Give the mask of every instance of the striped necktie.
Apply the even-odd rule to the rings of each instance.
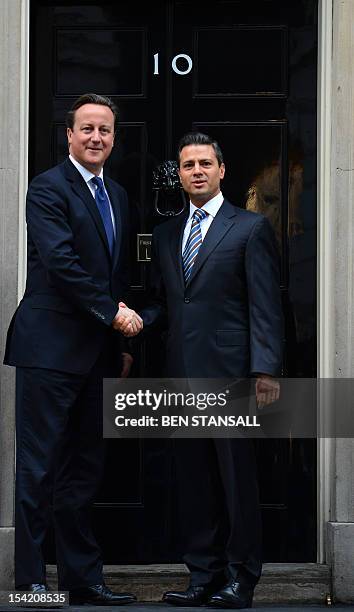
[[[187,283],[191,274],[192,268],[203,240],[201,231],[200,222],[209,215],[204,209],[197,209],[193,214],[190,233],[185,246],[182,257],[183,271],[186,284]]]

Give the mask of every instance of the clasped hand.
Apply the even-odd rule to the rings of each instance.
[[[143,321],[139,315],[133,310],[127,307],[127,305],[123,302],[119,302],[119,308],[117,313],[112,323],[114,329],[121,332],[124,336],[128,337],[132,337],[137,335],[143,328]]]

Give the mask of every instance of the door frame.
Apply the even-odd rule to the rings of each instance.
[[[318,158],[317,167],[317,185],[318,189],[317,208],[317,360],[318,378],[334,377],[334,363],[333,359],[335,334],[334,325],[334,312],[333,269],[335,258],[335,241],[331,230],[334,212],[332,204],[333,198],[330,168],[331,156],[331,112],[332,64],[333,0],[319,0],[318,15],[318,46],[317,145]],[[20,132],[18,204],[19,226],[18,253],[18,302],[23,297],[26,275],[26,243],[25,202],[28,180],[29,99],[30,27],[30,0],[21,0],[21,62],[20,85],[21,96],[20,123]],[[317,445],[317,563],[324,563],[326,558],[326,534],[327,524],[330,519],[330,504],[333,481],[331,474],[331,461],[333,450],[333,440],[328,438],[319,438]]]
[[[334,268],[336,254],[335,249],[335,237],[332,231],[334,214],[331,169],[331,161],[332,145],[331,141],[332,121],[332,45],[333,23],[333,0],[319,0],[318,17],[318,77],[317,102],[317,291],[317,378],[334,378],[335,324],[334,294],[333,282],[335,277]],[[330,520],[331,502],[331,489],[333,485],[332,470],[333,438],[319,438],[317,442],[317,494],[318,506],[317,529],[317,558],[319,563],[324,563],[326,559],[326,536],[327,524]]]

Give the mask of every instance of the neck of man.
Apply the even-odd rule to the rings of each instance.
[[[75,161],[78,163],[87,170],[92,173],[96,176],[99,176],[103,167],[103,165],[98,166],[95,164],[91,164],[85,163],[84,164],[82,160],[78,160],[73,153],[69,150],[70,155],[75,159]]]
[[[198,208],[202,208],[203,206],[217,195],[220,193],[220,188],[218,191],[211,195],[206,196],[202,195],[198,196],[198,194],[189,197],[192,204]]]

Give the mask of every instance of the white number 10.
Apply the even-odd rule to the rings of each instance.
[[[174,72],[179,75],[185,75],[192,71],[193,63],[191,57],[188,55],[182,53],[175,56],[172,60],[171,65]],[[159,75],[159,52],[154,55],[154,75]],[[177,61],[181,58],[185,60],[188,65],[186,69],[182,70],[177,66]]]

